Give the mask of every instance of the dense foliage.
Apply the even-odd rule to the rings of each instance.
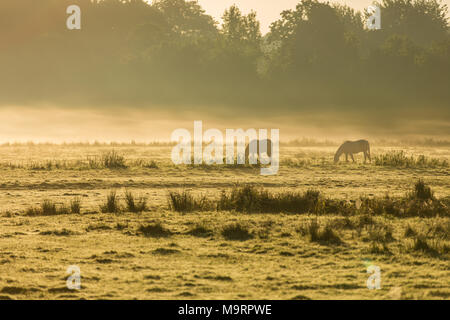
[[[283,11],[279,20],[274,22],[269,33],[263,36],[255,13],[243,14],[236,5],[226,9],[221,26],[194,1],[176,0],[157,0],[150,4],[141,0],[1,0],[0,5],[0,104],[53,103],[64,105],[127,105],[144,106],[163,103],[172,104],[227,105],[231,108],[244,105],[251,108],[275,105],[285,108],[305,108],[312,105],[337,105],[343,108],[372,108],[380,105],[435,108],[446,111],[450,97],[450,37],[446,7],[437,0],[383,0],[380,4],[382,15],[382,29],[371,31],[364,26],[366,13],[356,12],[349,7],[310,0],[301,1],[294,10]],[[82,9],[82,30],[66,29],[66,7],[77,3]]]

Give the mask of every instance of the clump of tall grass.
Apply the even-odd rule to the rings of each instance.
[[[370,216],[387,214],[400,217],[419,216],[423,217],[442,216],[450,216],[449,206],[445,202],[434,198],[433,193],[430,188],[420,181],[415,184],[413,192],[402,198],[393,198],[389,196],[372,198],[363,197],[353,202],[344,200],[324,198],[318,190],[308,190],[304,192],[275,192],[250,185],[236,186],[229,191],[223,191],[217,199],[209,199],[205,196],[196,197],[187,191],[179,192],[169,192],[169,207],[173,210],[180,212],[203,211],[215,210],[222,211],[233,211],[245,213],[282,213],[301,214],[305,213],[324,214],[338,214],[346,216],[357,215]]]
[[[433,192],[430,187],[426,185],[424,181],[420,178],[415,184],[412,193],[410,194],[410,198],[424,201],[433,200],[434,196]]]
[[[100,206],[100,208],[101,212],[106,213],[120,213],[121,209],[116,191],[112,190],[107,196],[106,202]]]
[[[72,199],[70,203],[71,212],[74,213],[78,213],[78,215],[81,211],[81,202],[80,198],[76,197],[77,198]]]
[[[125,159],[122,155],[120,155],[114,150],[112,150],[102,155],[102,162],[104,167],[106,168],[115,169],[126,168]]]
[[[174,211],[186,213],[186,212],[203,211],[208,211],[214,209],[213,203],[204,195],[198,198],[193,196],[189,191],[185,190],[181,192],[175,191],[170,191],[168,195],[169,208]]]
[[[433,221],[426,226],[425,234],[428,235],[444,240],[450,240],[450,220],[446,219],[433,219]]]
[[[381,243],[374,241],[375,242],[371,242],[371,244],[367,251],[368,253],[380,255],[391,255],[392,253],[386,243]]]
[[[378,223],[374,223],[376,224],[369,225],[366,227],[368,235],[367,239],[373,242],[385,244],[391,242],[396,240],[393,236],[393,231],[391,227],[387,225]]]
[[[295,168],[305,168],[311,166],[312,163],[311,160],[307,159],[294,159],[288,158],[290,159],[285,159],[281,161],[280,165],[283,166]]]
[[[186,233],[188,234],[197,237],[208,237],[213,235],[213,231],[201,224],[200,223]]]
[[[150,169],[158,169],[159,167],[156,161],[152,160],[152,161],[142,164],[142,167]]]
[[[158,222],[158,223],[151,224],[147,225],[142,225],[138,228],[138,232],[139,232],[145,236],[149,237],[160,238],[168,237],[173,234],[172,233],[171,231],[162,226],[162,224]]]
[[[50,200],[45,199],[39,207],[31,207],[26,210],[26,216],[51,216],[56,215],[75,214],[79,214],[80,212],[81,203],[79,199],[72,200],[70,206],[63,204],[58,205],[54,202]],[[71,205],[75,202],[73,201],[78,201],[78,208]]]
[[[308,190],[304,193],[292,192],[287,192],[273,193],[268,190],[249,185],[246,185],[241,187],[237,186],[232,189],[229,193],[223,191],[220,198],[217,203],[217,210],[223,210],[250,213],[278,213],[282,212],[291,213],[318,213],[322,211],[321,207],[322,201],[320,192],[315,190]]]
[[[332,226],[329,222],[325,226],[321,226],[317,219],[314,219],[309,222],[302,225],[296,230],[303,236],[307,236],[311,242],[314,242],[325,245],[339,245],[343,244],[343,242],[337,233],[333,230]]]
[[[147,202],[146,198],[142,196],[137,199],[136,199],[131,191],[126,190],[125,193],[126,208],[128,212],[138,213],[141,212],[148,210]]]
[[[435,158],[430,158],[424,155],[420,155],[417,157],[412,156],[407,156],[404,151],[392,151],[385,154],[376,155],[374,159],[375,161],[375,165],[379,166],[402,167],[408,168],[421,167],[449,167],[449,164],[447,160],[442,160]]]
[[[410,251],[422,253],[430,256],[437,257],[444,255],[448,255],[450,252],[450,246],[443,242],[437,239],[431,240],[427,239],[423,234],[421,234],[414,237],[412,245],[406,248]]]
[[[417,235],[417,231],[411,226],[410,227],[409,223],[405,229],[404,233],[404,237],[408,238],[413,237]]]
[[[450,216],[450,207],[443,201],[436,199],[432,190],[429,186],[425,184],[423,180],[418,180],[414,185],[411,192],[407,193],[405,197],[399,198],[392,198],[387,195],[381,198],[360,198],[361,204],[359,211],[360,213],[380,215],[383,214],[388,214],[400,217],[409,217],[414,216],[427,217],[431,217],[439,215],[444,216]]]
[[[239,241],[243,241],[251,239],[255,236],[249,231],[248,227],[238,223],[234,223],[226,226],[222,229],[222,235],[225,239],[230,240]]]

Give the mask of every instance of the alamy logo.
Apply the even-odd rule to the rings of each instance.
[[[80,30],[81,28],[81,10],[79,6],[75,5],[71,5],[67,7],[66,13],[71,15],[67,18],[66,25],[69,30]]]
[[[75,265],[70,265],[72,266],[69,266],[66,272],[66,273],[70,275],[67,279],[66,284],[68,289],[71,290],[80,290],[81,288],[81,271],[79,267]]]
[[[367,8],[368,15],[369,13],[370,15],[367,20],[367,28],[370,30],[380,30],[381,28],[381,11],[379,7],[375,5],[372,5]]]
[[[238,165],[245,165],[248,159],[249,164],[257,164],[258,160],[262,165],[268,165],[270,166],[261,168],[261,175],[274,175],[278,173],[279,165],[279,129],[270,129],[270,140],[268,137],[268,130],[259,128],[258,132],[254,129],[249,129],[245,132],[241,129],[226,129],[225,146],[226,144],[226,164],[235,164],[236,160]],[[171,136],[171,141],[179,143],[172,150],[171,158],[174,164],[200,164],[204,163],[208,165],[216,164],[220,165],[224,164],[224,137],[221,131],[217,129],[209,129],[203,133],[203,126],[202,121],[194,121],[194,136],[193,143],[194,149],[193,162],[192,159],[192,141],[190,132],[186,129],[176,129]],[[237,141],[237,153],[235,153],[235,144]],[[245,143],[248,138],[248,144]],[[202,144],[206,144],[205,148]]]
[[[367,280],[367,288],[371,290],[376,289],[381,289],[381,270],[379,266],[371,265],[367,267],[367,273],[371,274]]]

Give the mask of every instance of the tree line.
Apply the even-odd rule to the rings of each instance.
[[[378,4],[382,14],[381,30],[368,30],[365,26],[366,12],[359,12],[347,6],[312,0],[301,0],[295,9],[283,11],[278,20],[272,23],[268,34],[262,35],[256,13],[243,14],[236,4],[227,9],[220,24],[204,11],[196,1],[174,0],[155,0],[150,4],[141,0],[1,0],[0,5],[0,104],[54,103],[64,105],[126,105],[143,106],[154,104],[208,105],[233,109],[244,106],[250,110],[268,108],[275,105],[281,108],[297,109],[320,106],[335,106],[341,108],[377,108],[381,106],[426,107],[435,110],[448,110],[450,92],[450,36],[446,6],[438,0],[383,0]],[[82,30],[67,30],[66,25],[66,8],[73,4],[79,5],[82,13]]]

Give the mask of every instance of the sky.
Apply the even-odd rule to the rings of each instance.
[[[245,13],[249,13],[252,9],[257,12],[257,16],[261,23],[261,30],[263,34],[268,33],[270,24],[278,19],[281,12],[287,9],[294,9],[296,5],[301,0],[200,0],[198,1],[208,14],[212,15],[217,21],[221,22],[221,17],[224,11],[232,5],[235,4]],[[336,3],[345,4],[359,11],[363,11],[367,7],[372,4],[373,0],[332,0],[329,2]],[[450,0],[444,0],[443,3],[447,4],[447,6],[450,6]]]

